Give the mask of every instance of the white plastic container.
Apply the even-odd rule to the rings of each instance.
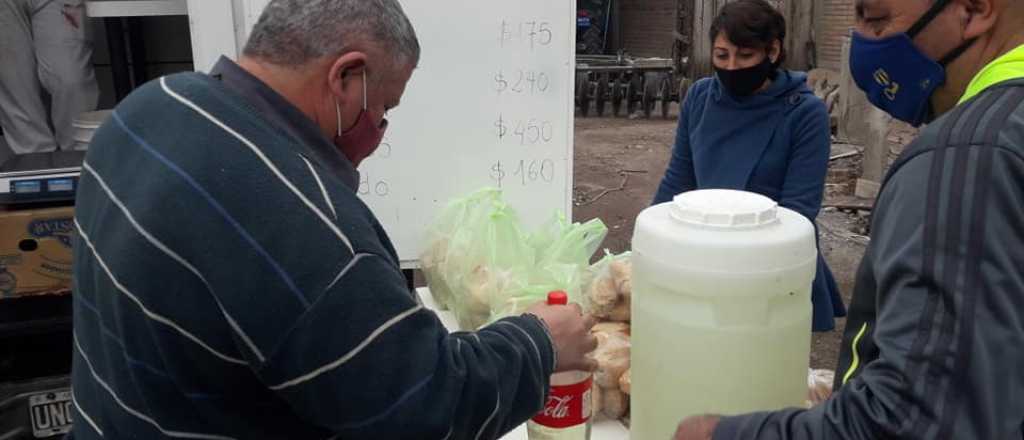
[[[811,337],[811,288],[816,268],[817,253],[814,227],[807,219],[763,196],[739,191],[709,190],[681,194],[672,202],[650,207],[638,216],[633,243],[634,273],[631,420],[632,439],[671,439],[678,423],[687,416],[710,413],[728,415],[803,405],[807,391],[806,381]]]
[[[96,130],[111,116],[112,110],[95,111],[82,113],[72,121],[74,145],[73,149],[77,151],[86,151]]]

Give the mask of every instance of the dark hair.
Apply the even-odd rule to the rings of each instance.
[[[785,49],[786,25],[784,16],[771,4],[764,0],[738,0],[725,5],[711,25],[709,36],[713,44],[719,34],[724,32],[727,39],[739,47],[758,49],[767,49],[777,40],[781,42],[779,57],[773,66],[778,67],[785,61],[786,55]]]

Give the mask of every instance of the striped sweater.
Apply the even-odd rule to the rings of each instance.
[[[406,287],[393,246],[376,218],[341,179],[326,170],[316,154],[237,93],[207,75],[191,73],[162,78],[143,86],[120,104],[109,121],[95,135],[83,169],[76,210],[73,396],[76,423],[71,438],[298,439],[495,439],[541,409],[555,361],[554,350],[542,322],[529,316],[505,319],[474,333],[449,333]]]

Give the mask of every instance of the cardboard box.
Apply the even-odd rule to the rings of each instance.
[[[72,238],[74,231],[74,211],[72,207],[0,212],[0,299],[41,294],[49,294],[70,289],[72,277]]]

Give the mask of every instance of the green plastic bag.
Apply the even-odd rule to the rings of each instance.
[[[427,230],[428,244],[420,259],[421,269],[435,299],[442,310],[447,310],[451,307],[452,293],[452,287],[445,276],[445,270],[450,266],[449,257],[454,255],[457,259],[460,249],[452,249],[452,242],[461,226],[478,222],[477,218],[487,215],[492,205],[501,200],[501,192],[496,189],[484,189],[450,202],[433,225]]]
[[[533,304],[544,300],[551,290],[565,290],[574,302],[581,300],[583,287],[588,282],[589,260],[607,234],[607,228],[597,219],[581,225],[566,221],[565,215],[557,212],[549,222],[532,234],[524,233],[514,209],[503,201],[500,190],[485,189],[451,202],[429,231],[427,248],[421,259],[424,274],[435,298],[441,306],[452,310],[462,330],[473,330],[506,316],[520,314]]]
[[[605,249],[605,256],[591,267],[589,272],[592,278],[587,284],[583,298],[580,302],[586,312],[602,320],[625,322],[629,321],[629,313],[632,294],[632,252],[626,252],[622,254],[615,255]]]
[[[519,291],[507,290],[503,294],[492,299],[494,319],[521,314],[532,304],[545,300],[550,291],[561,290],[567,293],[571,302],[581,303],[585,286],[589,285],[589,260],[607,236],[607,229],[601,220],[595,219],[583,224],[575,224],[567,222],[563,214],[559,213],[554,220],[548,223],[534,234],[530,241],[535,249],[537,261],[527,276],[528,285]]]
[[[502,202],[494,202],[483,216],[472,216],[455,234],[449,252],[449,266],[446,271],[446,278],[457,288],[453,291],[451,307],[462,329],[473,330],[491,321],[491,305],[496,299],[506,295],[507,291],[520,289],[528,281],[524,276],[535,263],[533,250],[528,246],[525,235],[520,228],[520,221],[511,207]]]

